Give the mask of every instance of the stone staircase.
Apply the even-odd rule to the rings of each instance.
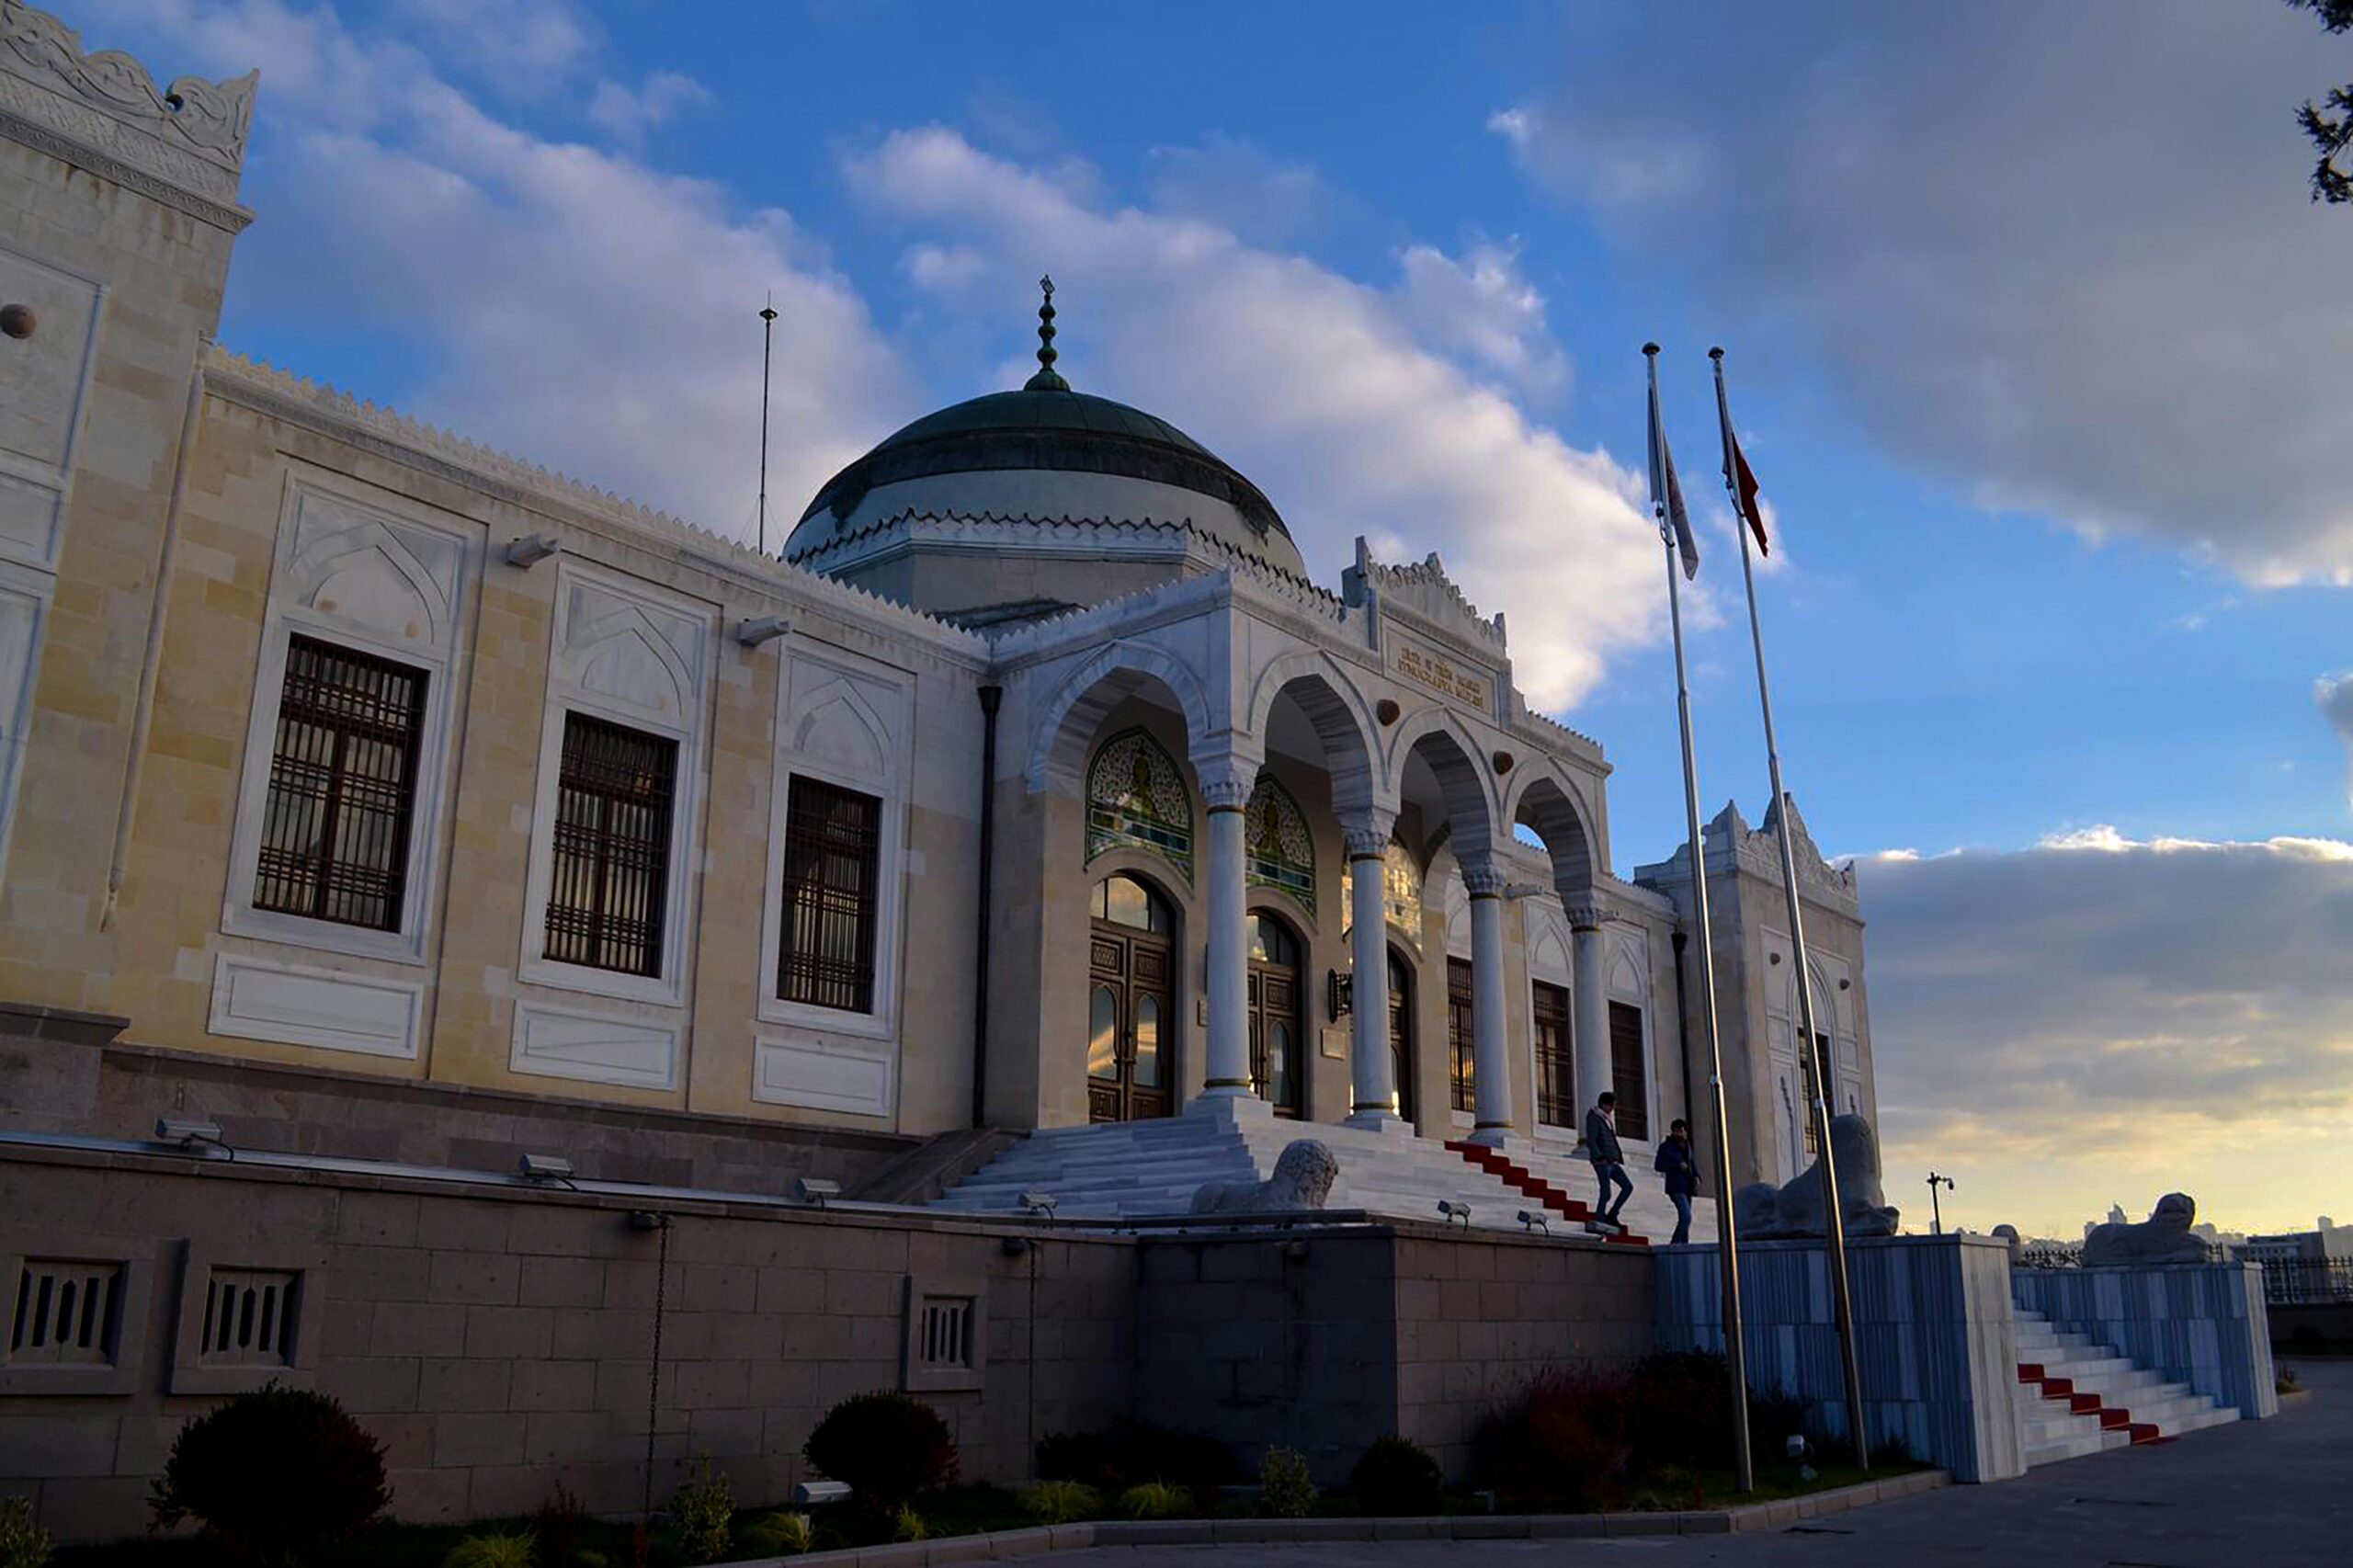
[[[1340,1169],[1325,1207],[1441,1224],[1440,1200],[1467,1207],[1472,1228],[1518,1232],[1522,1210],[1555,1216],[1552,1235],[1580,1239],[1589,1210],[1552,1176],[1508,1160],[1497,1163],[1397,1130],[1384,1131],[1277,1119],[1256,1102],[1204,1099],[1178,1116],[1146,1121],[1039,1130],[949,1188],[930,1206],[951,1213],[1018,1214],[1025,1191],[1052,1194],[1063,1218],[1144,1218],[1185,1214],[1202,1183],[1260,1181],[1269,1176],[1283,1149],[1296,1138],[1314,1138],[1333,1150]]]
[[[2029,1469],[2114,1448],[2168,1440],[2184,1433],[2238,1420],[2238,1412],[2192,1392],[2187,1384],[2170,1383],[2084,1335],[2055,1330],[2042,1313],[2018,1307],[2015,1311],[2019,1358],[2016,1400],[2025,1460]]]
[[[1552,1210],[1581,1227],[1591,1218],[1591,1197],[1597,1189],[1590,1164],[1573,1156],[1533,1147],[1517,1139],[1502,1152],[1461,1142],[1448,1145],[1529,1197],[1545,1202]],[[1656,1174],[1630,1163],[1627,1173],[1635,1188],[1619,1213],[1626,1231],[1623,1240],[1636,1244],[1665,1244],[1672,1237],[1677,1218]],[[1691,1240],[1700,1243],[1714,1241],[1716,1219],[1713,1199],[1694,1199]],[[1548,1189],[1558,1200],[1540,1196]]]

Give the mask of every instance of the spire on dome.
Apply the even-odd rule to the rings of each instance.
[[[1059,355],[1052,346],[1056,332],[1053,323],[1056,313],[1051,301],[1055,288],[1049,274],[1040,278],[1040,285],[1044,298],[1039,310],[1040,347],[1036,354],[1041,369],[1026,382],[1024,391],[1070,392],[1070,385],[1053,368]]]

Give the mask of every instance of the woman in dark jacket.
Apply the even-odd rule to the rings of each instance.
[[[1691,1201],[1697,1191],[1698,1172],[1687,1122],[1678,1118],[1673,1121],[1668,1138],[1660,1144],[1653,1167],[1664,1176],[1665,1192],[1677,1211],[1678,1219],[1671,1245],[1688,1242],[1692,1213]]]

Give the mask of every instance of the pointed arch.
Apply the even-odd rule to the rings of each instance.
[[[1248,700],[1245,727],[1251,735],[1265,736],[1278,699],[1288,697],[1301,710],[1322,743],[1325,769],[1331,780],[1335,810],[1344,815],[1361,811],[1384,798],[1378,758],[1377,725],[1344,666],[1325,650],[1297,649],[1272,661],[1259,673]],[[1386,792],[1386,799],[1394,801],[1394,790]]]
[[[809,695],[802,702],[790,739],[790,749],[856,778],[881,778],[891,773],[888,730],[881,717],[847,677],[836,677]]]
[[[1552,759],[1540,756],[1527,759],[1506,781],[1507,824],[1529,827],[1543,842],[1552,867],[1555,886],[1565,903],[1573,905],[1589,901],[1607,865],[1597,813],[1587,801],[1574,777]]]
[[[1123,640],[1103,646],[1062,679],[1033,718],[1025,778],[1032,794],[1051,789],[1076,794],[1087,750],[1110,711],[1123,699],[1155,683],[1174,699],[1184,716],[1188,744],[1197,743],[1215,727],[1208,695],[1199,676],[1180,658],[1150,644]]]
[[[1089,763],[1086,780],[1086,858],[1089,862],[1111,849],[1134,846],[1158,855],[1180,870],[1188,886],[1193,881],[1194,821],[1192,798],[1177,763],[1143,727],[1132,727],[1105,740]]]
[[[292,564],[298,588],[296,602],[324,614],[334,614],[390,636],[440,643],[449,630],[449,606],[440,584],[392,530],[370,517],[332,533],[304,551]],[[347,580],[366,584],[369,577],[412,603],[424,624],[389,623],[382,615],[348,603],[321,604],[333,585]]]
[[[1390,742],[1385,769],[1388,789],[1393,798],[1403,796],[1407,764],[1417,755],[1432,769],[1444,801],[1450,842],[1460,846],[1483,846],[1492,842],[1497,825],[1503,821],[1486,749],[1478,737],[1456,713],[1434,704],[1404,718]]]

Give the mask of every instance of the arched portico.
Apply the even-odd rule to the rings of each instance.
[[[1556,765],[1547,761],[1529,765],[1509,793],[1512,824],[1534,833],[1542,842],[1552,865],[1554,888],[1570,920],[1574,965],[1572,1046],[1574,1062],[1574,1089],[1580,1115],[1614,1079],[1608,1022],[1604,909],[1597,889],[1602,869],[1594,847],[1600,840],[1574,780]]]
[[[1148,692],[1163,697],[1183,714],[1188,746],[1221,727],[1199,674],[1177,655],[1148,643],[1124,640],[1102,646],[1057,682],[1049,697],[1036,709],[1031,723],[1025,777],[1033,794],[1052,789],[1074,794],[1079,789],[1087,755],[1108,715],[1126,699]]]

